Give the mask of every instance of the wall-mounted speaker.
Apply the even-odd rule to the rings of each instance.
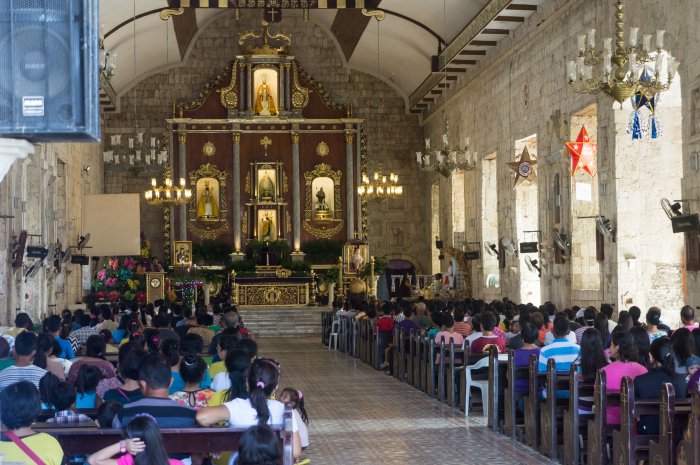
[[[100,137],[99,98],[99,51],[98,2],[93,0],[0,0],[0,136],[26,139],[34,141],[98,141]]]
[[[71,256],[71,264],[73,264],[88,265],[90,259],[87,255],[83,255],[75,254]]]

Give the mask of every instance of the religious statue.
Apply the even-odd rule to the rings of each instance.
[[[273,181],[266,172],[259,183],[259,200],[265,202],[270,202],[274,201],[275,189]]]
[[[271,88],[267,83],[267,74],[262,74],[262,82],[258,88],[256,93],[255,112],[256,115],[265,116],[275,116],[277,113],[273,97]]]
[[[363,267],[364,259],[360,250],[360,246],[359,245],[354,248],[351,258],[351,264],[354,270],[359,275]]]
[[[321,220],[330,218],[330,211],[328,206],[325,201],[326,195],[322,187],[320,187],[316,194],[317,199],[315,215],[315,218]]]
[[[399,289],[397,294],[399,298],[410,298],[412,294],[412,288],[411,281],[408,275],[408,273],[404,273],[404,275],[400,283]]]
[[[197,218],[203,220],[209,220],[218,218],[219,213],[217,203],[209,186],[209,182],[205,181],[205,189],[198,199],[197,214]]]
[[[273,233],[273,222],[268,213],[265,213],[261,220],[260,236],[259,240],[265,241],[274,240]]]

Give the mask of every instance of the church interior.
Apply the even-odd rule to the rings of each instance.
[[[183,463],[477,463],[544,463],[552,460],[567,464],[700,463],[700,384],[690,367],[700,361],[700,151],[700,50],[696,45],[700,9],[694,0],[117,0],[50,2],[7,2],[0,15],[0,307],[0,405],[11,390],[1,381],[7,367],[24,369],[19,334],[35,330],[68,342],[69,336],[51,330],[52,315],[73,329],[76,361],[91,358],[88,339],[109,327],[104,350],[121,384],[122,345],[140,341],[147,351],[163,352],[165,328],[178,336],[181,364],[198,357],[234,377],[221,342],[228,333],[257,342],[259,356],[274,358],[279,390],[265,396],[280,400],[286,385],[303,391],[310,414],[270,427],[280,454],[268,462],[244,461],[251,430],[216,427],[209,438],[197,432],[225,402],[196,405],[196,421],[181,440],[159,420],[164,451]],[[633,350],[648,376],[664,365],[654,354],[667,342],[683,392],[670,377],[655,389],[653,415],[676,415],[679,434],[657,431],[641,446],[624,435],[641,390],[631,374],[609,374],[606,399],[604,370],[627,362],[622,347],[642,327],[649,343]],[[96,456],[121,433],[115,428],[99,439],[93,428],[71,428],[83,441],[40,419],[34,427],[55,439],[72,463],[114,463]],[[615,426],[574,404],[589,394],[630,414]],[[584,351],[594,327],[607,363],[586,365]],[[575,357],[544,356],[568,337],[574,339]],[[21,464],[24,456],[2,435],[0,454]],[[572,390],[570,398],[539,399],[526,393],[530,392]],[[186,354],[182,347],[191,333],[205,341],[198,351]],[[123,443],[104,457],[145,454]],[[298,423],[308,424],[306,447],[297,449]],[[665,457],[656,462],[656,442],[669,436]],[[92,422],[103,399],[98,388],[98,402],[84,411]],[[481,338],[502,338],[502,347],[494,341],[473,353]],[[517,351],[537,349],[534,366]],[[541,332],[529,343],[526,328]],[[159,335],[149,347],[148,331]]]

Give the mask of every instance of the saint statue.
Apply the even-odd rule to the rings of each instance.
[[[315,215],[316,219],[330,219],[330,211],[325,199],[327,198],[322,186],[316,193],[317,200],[316,204]]]
[[[197,214],[197,219],[209,220],[218,218],[219,213],[217,203],[209,186],[209,182],[205,180],[205,189],[198,199]]]
[[[360,250],[360,246],[355,246],[351,258],[351,263],[358,276],[361,271],[364,263],[364,259]]]
[[[261,219],[261,223],[260,234],[259,240],[265,241],[274,240],[273,233],[273,221],[266,212]]]
[[[274,190],[275,190],[273,181],[266,172],[259,183],[259,198],[261,201],[268,202],[274,201]]]
[[[267,83],[267,74],[262,74],[262,82],[258,88],[256,93],[255,112],[256,115],[265,116],[275,116],[277,113],[272,93],[271,88]]]

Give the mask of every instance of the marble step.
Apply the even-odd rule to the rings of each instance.
[[[251,307],[239,307],[239,312],[247,329],[251,330],[257,337],[274,337],[321,336],[321,313],[327,309],[319,307],[273,307],[269,308]]]

